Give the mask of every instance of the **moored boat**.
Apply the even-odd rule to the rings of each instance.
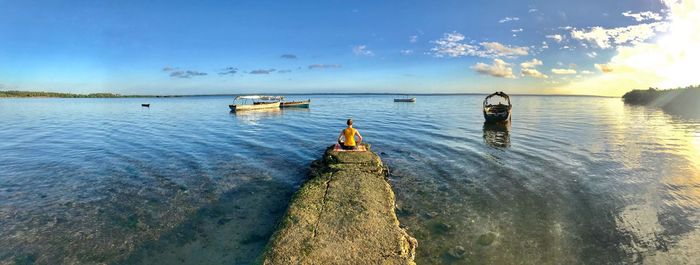
[[[311,100],[309,99],[305,100],[299,101],[286,101],[280,102],[280,107],[284,108],[289,107],[308,108],[310,104]]]
[[[230,104],[229,108],[233,111],[255,110],[273,108],[280,108],[280,102],[285,98],[281,96],[254,96],[237,96],[234,100],[234,104]],[[252,100],[252,104],[248,104],[246,103]]]
[[[483,103],[483,111],[484,117],[487,122],[495,122],[506,121],[511,119],[511,115],[512,105],[509,96],[503,92],[496,92],[487,96]]]
[[[409,97],[407,96],[403,98],[394,98],[394,102],[416,102],[416,98],[414,97]]]
[[[150,107],[150,103],[146,104],[141,104],[142,107]]]

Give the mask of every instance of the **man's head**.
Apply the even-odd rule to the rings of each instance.
[[[352,119],[348,119],[346,123],[347,123],[348,126],[352,126],[353,124],[353,123]]]

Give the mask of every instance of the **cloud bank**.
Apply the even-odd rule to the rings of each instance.
[[[217,74],[222,75],[234,75],[238,72],[238,68],[234,67],[227,67],[222,70],[222,71]]]
[[[511,65],[500,59],[495,58],[491,65],[480,62],[471,67],[477,72],[481,74],[488,75],[495,77],[506,78],[515,78],[512,71]]]
[[[340,68],[343,66],[339,64],[313,64],[308,66],[308,69],[321,69],[336,68]]]
[[[600,48],[605,49],[611,48],[618,45],[636,45],[652,38],[655,37],[658,32],[664,32],[668,30],[669,26],[668,22],[660,21],[662,22],[656,22],[613,28],[593,27],[589,29],[573,29],[570,33],[572,38],[574,39],[586,41]]]
[[[644,38],[656,38],[655,42],[650,43],[637,41],[628,45],[622,45],[615,47],[615,55],[607,61],[597,63],[595,66],[601,73],[590,78],[556,88],[561,92],[580,93],[580,91],[590,91],[594,88],[601,88],[591,93],[607,95],[619,95],[631,89],[643,89],[649,87],[672,88],[700,84],[700,77],[697,73],[697,66],[700,61],[700,23],[700,0],[686,0],[682,1],[664,0],[661,2],[667,7],[668,11],[666,19],[662,21],[642,24],[655,29],[665,29],[663,30],[646,30]],[[608,44],[603,39],[601,47]],[[607,40],[612,44],[617,41]],[[638,40],[642,38],[634,38]]]
[[[501,57],[512,58],[520,56],[528,55],[529,51],[528,47],[511,46],[502,44],[498,42],[482,42],[477,45],[473,44],[464,43],[465,36],[457,32],[453,32],[451,33],[445,33],[442,38],[431,42],[436,45],[436,46],[431,49],[431,53],[436,57],[453,57],[472,56],[490,58],[496,58]]]
[[[206,72],[202,72],[191,70],[180,70],[177,68],[167,66],[161,69],[163,70],[161,71],[168,72],[170,77],[174,78],[178,78],[187,79],[193,77],[200,76],[204,76],[208,74]]]
[[[272,73],[276,71],[276,69],[256,69],[258,70],[253,70],[248,73],[250,74],[268,74]]]

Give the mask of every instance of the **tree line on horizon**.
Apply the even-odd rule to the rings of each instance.
[[[175,97],[173,96],[160,96],[138,95],[124,95],[112,93],[97,93],[81,94],[67,93],[55,92],[33,91],[29,91],[10,90],[6,91],[0,91],[0,98],[8,98],[12,97],[27,98],[35,97],[58,98],[118,98],[141,97]]]
[[[651,87],[645,90],[637,89],[625,93],[622,97],[625,103],[649,105],[656,105],[660,106],[665,104],[674,98],[676,98],[682,94],[686,94],[690,96],[695,95],[695,96],[700,95],[700,85],[696,85],[694,86],[682,87],[670,89],[662,89]]]
[[[664,90],[652,87],[645,90],[633,90],[624,94],[622,98],[625,103],[637,105],[643,105],[659,107],[671,113],[687,115],[695,117],[700,117],[700,85],[695,85],[682,88],[666,89]]]

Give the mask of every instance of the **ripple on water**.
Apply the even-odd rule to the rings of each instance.
[[[261,251],[295,188],[305,180],[309,163],[318,158],[324,148],[335,141],[347,118],[353,118],[362,134],[390,168],[390,181],[396,193],[398,219],[419,241],[417,261],[421,264],[552,264],[687,263],[698,259],[700,188],[700,146],[698,121],[670,116],[658,110],[623,105],[619,99],[576,97],[515,96],[513,122],[502,128],[484,124],[480,108],[482,96],[424,96],[415,104],[395,104],[390,96],[312,96],[311,109],[229,113],[227,97],[164,98],[148,99],[152,108],[140,108],[143,99],[3,99],[0,115],[0,214],[0,263],[35,263],[204,264],[248,264]]]

